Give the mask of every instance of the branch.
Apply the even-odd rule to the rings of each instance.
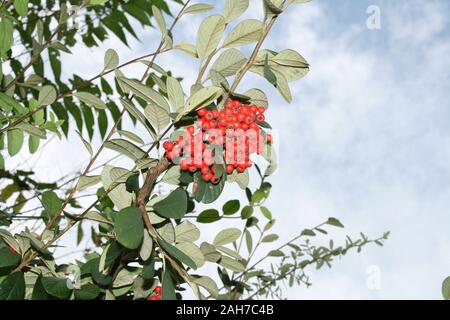
[[[247,71],[249,70],[257,56],[258,53],[262,45],[268,34],[275,22],[278,17],[278,15],[272,17],[268,24],[264,27],[263,33],[261,37],[258,41],[250,57],[246,63],[241,68],[237,73],[234,81],[230,87],[229,92],[229,93],[233,93],[236,89],[240,82],[243,78]]]
[[[125,109],[123,109],[119,117],[113,126],[109,133],[107,137],[99,149],[90,161],[83,173],[80,177],[86,174],[94,163],[100,153],[104,148],[105,142],[109,140],[114,133],[123,116],[125,112]],[[53,223],[60,216],[64,209],[71,200],[76,192],[74,188],[64,202],[61,208],[54,216],[49,222],[44,230],[41,234],[41,239],[43,234]],[[46,243],[44,247],[46,248],[63,236],[71,227],[77,223],[77,221],[72,221],[59,233]],[[144,74],[142,78],[141,77],[141,82],[145,80],[149,70],[153,64],[157,56],[161,51],[164,44],[164,38],[162,38],[157,50],[155,52],[152,59],[148,65]],[[31,252],[21,263],[15,270],[20,270],[27,265],[37,256],[37,252]],[[169,29],[169,31],[172,31],[188,4],[189,4],[190,0],[187,0],[174,20],[172,24]],[[98,203],[99,199],[86,209],[81,216],[82,217]],[[163,134],[165,135],[170,129],[173,125],[169,126]],[[156,144],[155,141],[150,148],[149,151],[150,152]],[[133,99],[135,95],[132,95],[129,99]]]

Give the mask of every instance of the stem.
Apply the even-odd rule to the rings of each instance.
[[[255,60],[260,49],[269,32],[274,24],[278,16],[274,16],[264,28],[263,33],[261,37],[258,41],[250,57],[246,63],[241,68],[237,73],[234,81],[230,87],[229,92],[234,92],[246,73],[250,68]]]
[[[288,272],[279,276],[263,286],[258,290],[245,299],[250,301],[253,297],[257,296],[259,291],[265,289],[275,282],[281,280],[294,273],[298,270],[297,268],[293,268]],[[334,250],[331,250],[327,253],[307,261],[304,265],[302,265],[299,269],[304,270],[308,266],[316,263],[320,261],[328,259],[334,255]],[[345,251],[348,251],[352,249],[357,247],[361,247],[371,243],[375,243],[376,241],[380,241],[385,238],[381,237],[373,240],[365,240],[361,242],[357,243],[353,243],[345,248]],[[290,243],[293,241],[289,242]]]

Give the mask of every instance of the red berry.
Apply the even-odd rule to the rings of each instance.
[[[239,167],[239,166],[235,169],[240,173],[241,173],[245,172],[246,168],[244,167]]]
[[[246,118],[245,116],[244,122],[249,125],[252,123],[253,123],[253,117],[251,116],[247,116]]]
[[[156,286],[154,290],[157,294],[159,294],[163,291],[162,290],[161,286]]]
[[[206,181],[210,181],[213,177],[214,176],[210,173],[209,173],[202,175],[203,180]]]
[[[265,120],[265,116],[262,114],[258,114],[256,117],[256,121],[259,123],[263,123]]]
[[[212,112],[208,111],[205,115],[204,117],[206,121],[210,121],[214,119],[214,116]]]
[[[205,174],[210,173],[210,170],[208,166],[207,165],[203,165],[201,169],[202,176],[203,175],[207,175]]]
[[[266,141],[269,143],[271,143],[273,139],[273,136],[271,134],[267,134],[266,137]]]
[[[227,164],[226,166],[226,170],[228,174],[231,174],[234,170],[234,166],[230,164]]]
[[[240,108],[241,104],[238,100],[234,100],[233,102],[232,100],[231,108],[236,109],[236,108]]]
[[[174,147],[174,146],[173,142],[169,141],[165,141],[163,144],[163,148],[168,151],[171,151]]]
[[[262,114],[263,113],[267,110],[263,107],[258,107],[258,112]]]
[[[203,117],[207,112],[208,111],[204,108],[200,109],[199,108],[198,112],[197,112],[200,117]]]
[[[251,111],[255,113],[258,112],[258,107],[256,105],[252,105],[251,107]]]
[[[241,113],[245,115],[249,114],[251,110],[250,109],[249,105],[243,105],[241,108]]]

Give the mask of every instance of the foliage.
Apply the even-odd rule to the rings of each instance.
[[[210,15],[199,25],[195,45],[173,38],[172,32],[178,21],[188,15],[202,13],[213,9],[210,5],[186,1],[170,24],[165,20],[171,15],[166,2],[145,0],[36,1],[35,0],[0,1],[0,149],[1,178],[11,182],[2,189],[1,200],[6,204],[0,213],[0,225],[7,226],[17,219],[36,220],[43,227],[14,233],[0,228],[0,299],[147,299],[162,284],[162,299],[179,299],[187,284],[197,298],[235,299],[239,298],[280,297],[280,281],[310,284],[304,270],[309,266],[330,266],[333,258],[373,242],[381,245],[388,235],[370,241],[364,234],[357,240],[348,239],[344,245],[336,247],[331,239],[328,247],[317,245],[311,239],[318,233],[327,233],[323,226],[343,227],[339,220],[332,218],[312,229],[305,229],[291,240],[254,262],[259,248],[277,241],[279,236],[270,232],[275,222],[274,214],[264,205],[273,186],[266,180],[277,168],[276,156],[270,142],[261,155],[265,160],[265,167],[257,166],[255,173],[261,179],[259,189],[250,190],[250,171],[227,173],[217,165],[222,178],[216,185],[199,179],[199,174],[184,171],[164,157],[152,158],[151,151],[159,149],[163,140],[175,141],[185,127],[194,123],[198,108],[222,109],[227,100],[234,99],[265,108],[269,105],[267,95],[256,87],[241,93],[236,89],[248,71],[264,77],[288,103],[292,100],[289,84],[307,74],[310,66],[299,53],[290,49],[278,51],[261,48],[275,22],[292,5],[305,3],[309,0],[263,0],[264,16],[262,20],[248,19],[237,21],[248,8],[249,0],[226,0],[223,14]],[[61,183],[42,183],[34,180],[32,171],[26,172],[4,167],[6,154],[11,158],[20,153],[26,140],[31,154],[40,150],[40,141],[55,135],[61,138],[76,130],[91,159],[81,173]],[[130,20],[136,20],[143,25],[158,27],[162,38],[154,52],[123,63],[115,50],[107,49],[98,74],[87,80],[78,74],[67,75],[58,59],[81,41],[87,47],[99,46],[112,33],[127,45],[129,36],[138,38]],[[82,223],[91,222],[91,238],[96,250],[85,253],[84,260],[68,264],[56,264],[54,254],[57,241],[76,225],[79,243],[84,237]],[[183,91],[177,69],[170,73],[155,63],[157,56],[172,50],[180,50],[200,63],[198,75],[188,94]],[[210,208],[198,214],[195,208],[197,203],[210,204],[216,202],[228,183],[235,183],[246,192],[248,204],[230,198],[220,210]],[[241,219],[245,228],[223,228],[210,243],[201,237],[200,225],[227,219]],[[115,167],[109,164],[94,164],[103,149],[110,149],[134,162],[133,168]],[[120,69],[132,63],[142,63],[145,71],[139,80],[124,74]],[[202,275],[199,269],[206,264],[215,264],[222,284],[218,285],[211,275]],[[77,194],[96,189],[93,202],[87,206],[80,206]],[[129,116],[135,125],[145,129],[147,136],[139,136],[134,129],[124,129],[122,120]],[[36,198],[42,205],[30,211],[35,215],[25,216],[22,208]],[[97,149],[91,143],[94,132],[98,132],[104,141]],[[162,194],[155,188],[161,185],[173,186],[169,194]],[[267,271],[261,263],[267,259],[277,262]],[[239,48],[253,45],[252,53],[247,57]],[[74,119],[76,128],[72,128],[69,119]],[[67,275],[73,275],[73,282],[67,281]],[[65,193],[63,187],[73,184]],[[260,127],[271,128],[267,122]],[[248,255],[243,253],[244,242]],[[114,75],[112,81],[105,75]],[[102,174],[93,174],[99,168]]]

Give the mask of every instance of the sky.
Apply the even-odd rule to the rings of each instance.
[[[255,86],[262,89],[269,95],[270,107],[267,116],[279,139],[279,169],[270,180],[274,187],[267,204],[278,221],[273,230],[280,234],[279,243],[296,235],[304,228],[313,226],[332,216],[341,220],[347,228],[330,233],[336,242],[343,241],[346,234],[358,236],[360,231],[375,238],[390,230],[391,236],[384,247],[368,246],[360,253],[351,253],[334,263],[331,270],[308,270],[313,285],[309,288],[299,287],[285,289],[285,295],[290,299],[441,299],[441,281],[450,274],[450,238],[448,230],[450,223],[450,109],[449,103],[450,37],[449,2],[444,0],[339,0],[315,0],[310,3],[291,7],[276,24],[264,47],[280,51],[288,47],[299,51],[312,66],[308,76],[290,86],[295,99],[288,105],[267,82],[249,73],[237,90],[244,91]],[[131,41],[129,49],[113,37],[98,49],[77,48],[73,55],[63,55],[63,62],[88,78],[102,66],[104,50],[111,47],[117,50],[122,61],[153,51],[158,41],[158,31],[137,27],[141,41]],[[53,139],[46,147],[44,154],[29,158],[25,152],[21,157],[28,160],[23,166],[34,164],[41,179],[56,179],[87,163],[87,156],[80,141],[74,135],[68,140]],[[160,56],[156,62],[184,77],[183,85],[186,90],[194,80],[198,67],[194,60],[179,52]],[[194,43],[196,30],[205,15],[197,15],[181,21],[174,33],[175,43],[185,40]],[[245,199],[237,187],[228,186],[217,203],[217,207],[231,197]],[[380,29],[370,29],[367,25],[369,7],[380,12]],[[227,223],[202,228],[202,237],[210,241],[219,229],[234,223]],[[244,17],[256,18],[261,15],[260,1],[251,0],[251,8]],[[127,76],[137,76],[143,72],[141,65],[133,65],[125,70]],[[74,243],[73,234],[63,243],[69,252]],[[215,12],[223,10],[217,1],[202,1],[217,5]],[[106,159],[115,153],[106,152],[101,159]],[[99,146],[101,142],[97,136],[92,144]],[[120,161],[120,165],[129,166],[129,162]],[[69,262],[77,254],[66,257]],[[173,4],[173,13],[179,9]]]

